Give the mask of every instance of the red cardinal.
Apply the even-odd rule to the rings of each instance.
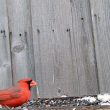
[[[11,107],[15,107],[20,106],[25,103],[30,99],[31,95],[31,87],[38,85],[37,84],[35,81],[30,78],[26,78],[28,79],[23,79],[17,82],[17,84],[13,87],[8,89],[2,90],[0,90],[0,105]]]

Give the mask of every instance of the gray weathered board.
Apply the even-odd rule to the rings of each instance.
[[[94,40],[96,55],[96,60],[97,62],[99,82],[100,92],[106,92],[110,91],[110,79],[109,81],[110,75],[110,0],[91,0],[91,10],[92,20],[94,36]]]
[[[39,86],[33,91],[34,95],[32,96],[45,97],[59,97],[63,95],[75,96],[91,94],[96,94],[100,92],[110,92],[110,85],[109,87],[110,79],[110,30],[110,25],[109,21],[110,17],[110,0],[0,0],[0,77],[0,89],[2,89],[12,85],[12,84],[17,82],[17,80],[27,77],[31,77],[39,82]]]

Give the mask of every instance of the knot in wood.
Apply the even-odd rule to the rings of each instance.
[[[24,45],[17,45],[13,47],[13,52],[19,53],[20,52],[23,50],[24,50]]]

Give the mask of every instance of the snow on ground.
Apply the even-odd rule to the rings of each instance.
[[[101,94],[97,95],[97,99],[100,101],[99,105],[110,105],[110,94],[108,93],[104,93],[106,94]]]
[[[81,101],[85,100],[91,103],[92,103],[96,102],[96,98],[94,97],[88,96],[86,96],[80,99],[83,100]]]

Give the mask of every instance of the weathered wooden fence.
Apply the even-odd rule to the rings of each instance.
[[[34,90],[34,96],[38,95],[40,97],[58,97],[62,95],[76,96],[83,95],[92,94],[96,94],[100,92],[110,92],[110,0],[0,0],[0,77],[0,89],[2,89],[10,86],[18,80],[27,77],[31,77],[39,82],[39,87]]]

